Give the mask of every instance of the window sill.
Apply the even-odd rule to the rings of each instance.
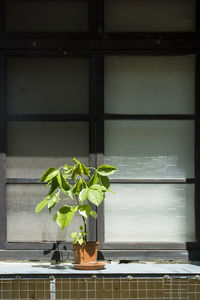
[[[118,276],[123,277],[129,275],[141,277],[142,276],[154,276],[152,277],[167,275],[172,276],[200,275],[200,265],[188,264],[158,264],[150,263],[146,264],[138,263],[122,264],[110,263],[112,264],[107,263],[105,269],[96,271],[82,271],[73,269],[73,264],[69,263],[62,264],[40,263],[9,262],[0,262],[0,277],[8,277],[21,276],[22,278],[30,275],[40,277],[47,277],[50,275],[67,277],[68,276],[73,276],[88,275],[93,274],[107,276]]]

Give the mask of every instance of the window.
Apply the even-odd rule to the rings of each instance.
[[[6,0],[6,27],[8,32],[56,32],[65,32],[88,31],[88,5],[87,1],[79,0],[57,1],[48,1],[44,0],[42,1]]]
[[[190,1],[186,0],[171,0],[167,1],[161,0],[141,0],[143,1],[135,0],[136,1],[128,0],[106,0],[105,3],[105,31],[114,31],[123,32],[127,31],[144,32],[159,32],[165,31],[169,32],[174,31],[181,31],[186,32],[195,30],[195,1],[193,0]]]
[[[45,259],[45,251],[68,249],[69,256],[72,248],[68,232],[72,230],[68,228],[62,232],[51,220],[52,216],[45,211],[40,215],[34,215],[34,208],[44,194],[45,186],[37,181],[43,171],[51,165],[57,167],[64,163],[70,163],[75,155],[88,165],[95,166],[104,163],[113,164],[120,170],[111,179],[112,188],[117,195],[110,194],[98,210],[99,219],[89,221],[90,238],[100,240],[101,255],[106,259],[188,259],[198,259],[200,232],[200,183],[199,151],[200,147],[199,74],[199,4],[188,0],[165,1],[161,0],[142,1],[134,0],[97,0],[25,1],[7,0],[1,4],[0,43],[1,50],[0,57],[0,202],[0,257],[15,258],[20,257]],[[75,218],[71,226],[75,229],[79,224],[79,218]]]

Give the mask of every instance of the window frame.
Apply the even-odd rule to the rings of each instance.
[[[88,0],[89,14],[89,32],[61,33],[40,32],[34,33],[16,33],[6,32],[5,25],[5,0],[0,5],[0,52],[0,78],[2,83],[0,87],[0,209],[0,258],[43,259],[72,259],[72,247],[71,243],[60,242],[54,243],[6,243],[6,201],[5,197],[6,189],[5,167],[6,155],[6,56],[11,55],[46,55],[90,56],[90,83],[89,142],[89,158],[91,166],[97,166],[103,163],[104,145],[104,119],[146,118],[154,119],[156,115],[142,116],[128,116],[124,115],[112,116],[108,114],[104,115],[104,55],[181,55],[192,54],[196,55],[195,86],[195,116],[181,115],[162,115],[157,116],[162,119],[186,118],[191,117],[195,123],[195,179],[188,179],[188,184],[195,183],[195,219],[196,243],[104,243],[104,205],[102,204],[98,209],[99,218],[91,223],[91,239],[100,240],[100,257],[106,259],[136,260],[141,259],[199,259],[200,255],[200,143],[200,87],[199,83],[200,77],[200,3],[196,0],[196,32],[161,32],[157,33],[119,32],[104,32],[104,0]],[[34,116],[28,115],[28,120]],[[112,183],[118,180],[111,180]],[[66,119],[71,117],[66,115]],[[63,257],[59,254],[62,252]]]

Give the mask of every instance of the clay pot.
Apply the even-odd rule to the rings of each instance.
[[[97,261],[97,257],[98,247],[99,242],[88,242],[85,244],[81,245],[77,243],[75,244],[73,244],[74,249],[74,253],[75,263],[78,264],[82,264],[90,262],[94,263]]]

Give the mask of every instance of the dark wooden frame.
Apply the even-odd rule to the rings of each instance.
[[[39,121],[84,121],[89,122],[90,158],[90,164],[96,166],[103,163],[104,149],[104,120],[142,119],[157,120],[194,120],[195,124],[195,178],[189,178],[181,183],[188,184],[195,183],[195,207],[196,243],[104,243],[104,205],[100,206],[98,210],[99,217],[97,222],[91,221],[91,239],[99,239],[101,243],[100,248],[100,256],[106,259],[124,259],[128,260],[149,259],[200,259],[200,140],[200,57],[200,3],[196,0],[196,32],[155,32],[151,33],[123,32],[104,32],[104,0],[88,0],[89,11],[88,32],[64,33],[47,32],[27,33],[19,33],[5,32],[5,0],[0,0],[0,77],[1,81],[0,92],[0,193],[0,250],[0,258],[19,259],[72,259],[72,245],[63,242],[51,243],[6,243],[6,214],[5,185],[13,183],[35,183],[35,179],[5,179],[6,142],[6,55],[12,55],[67,56],[88,56],[90,60],[90,110],[88,115],[39,115],[9,115],[8,120]],[[104,55],[186,55],[195,53],[196,57],[196,113],[192,115],[125,115],[104,114]],[[116,180],[112,183],[151,183],[155,184],[166,183],[180,184],[180,181],[172,180],[161,181],[157,180]],[[62,252],[67,248],[69,252]]]

